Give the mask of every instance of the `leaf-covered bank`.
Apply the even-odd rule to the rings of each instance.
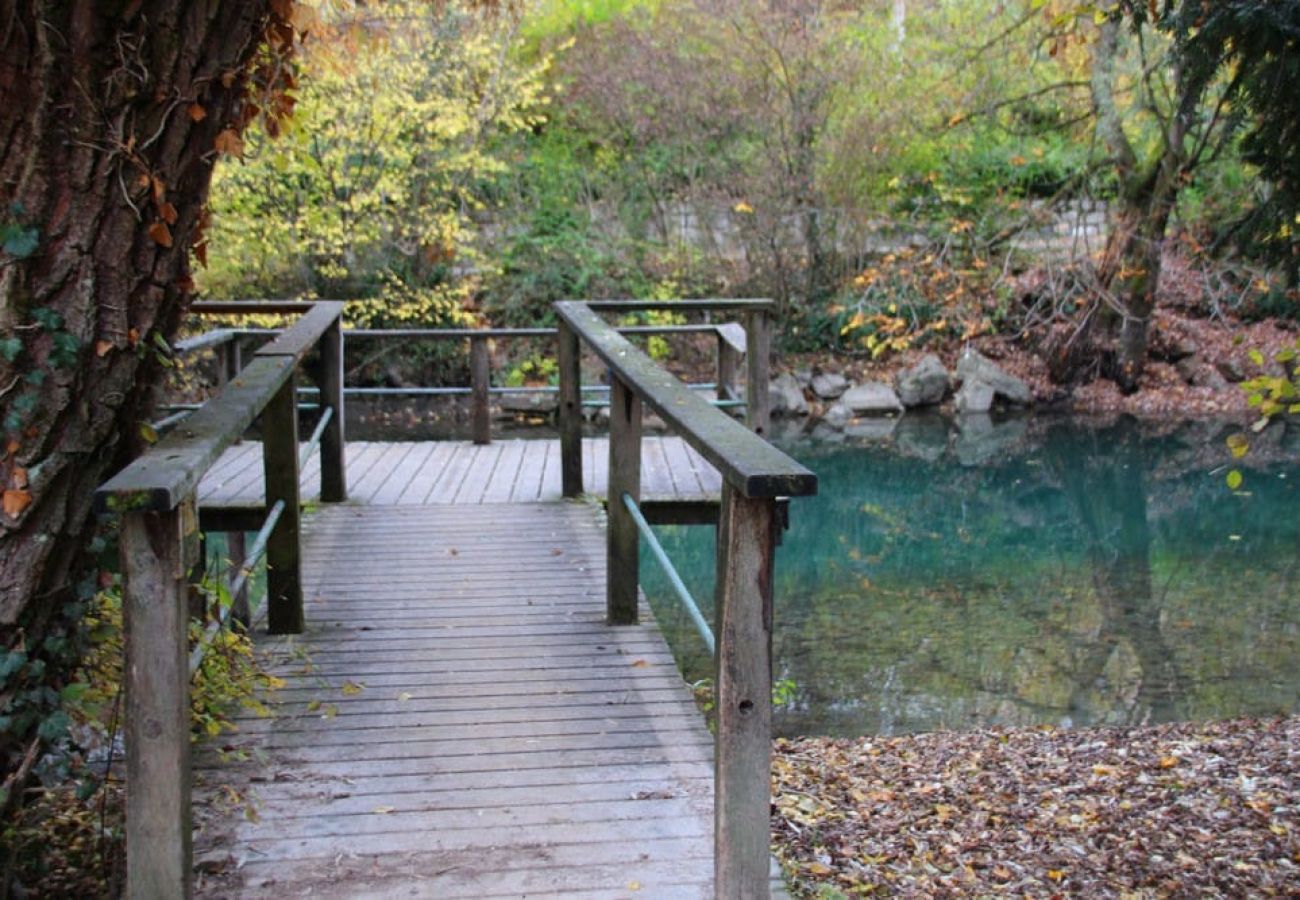
[[[825,897],[870,895],[942,897],[988,896],[1187,897],[1295,896],[1300,882],[1300,716],[1284,718],[1123,728],[998,730],[850,740],[808,739],[775,742],[773,833],[776,849],[798,896]]]

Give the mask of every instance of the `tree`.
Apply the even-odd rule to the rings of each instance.
[[[1125,0],[1100,13],[1091,79],[1097,135],[1108,154],[1118,186],[1119,211],[1099,274],[1101,283],[1116,299],[1116,341],[1112,374],[1123,391],[1136,391],[1146,358],[1149,319],[1154,310],[1167,228],[1182,188],[1190,182],[1199,167],[1231,150],[1239,137],[1244,161],[1257,165],[1268,186],[1229,232],[1255,241],[1274,262],[1283,264],[1293,284],[1300,258],[1292,220],[1300,206],[1300,150],[1296,149],[1294,86],[1300,71],[1300,3],[1233,0],[1208,5],[1197,0],[1168,0],[1160,5]],[[1128,68],[1120,64],[1127,52]]]
[[[0,548],[0,617],[6,654],[0,757],[7,772],[13,768],[16,748],[31,741],[34,725],[10,718],[12,661],[58,656],[67,646],[55,633],[61,619],[76,619],[79,601],[94,588],[78,587],[88,568],[93,490],[143,446],[139,423],[147,420],[164,368],[163,349],[174,336],[191,296],[190,249],[203,246],[204,209],[215,158],[238,150],[244,128],[260,116],[272,127],[292,110],[293,52],[307,23],[291,1],[136,0],[132,2],[0,0],[0,412],[4,433],[0,471],[4,494]]]

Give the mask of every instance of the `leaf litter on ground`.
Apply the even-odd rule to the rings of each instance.
[[[777,852],[798,897],[859,896],[1190,897],[1300,896],[1300,715],[1285,718],[1086,729],[1031,728],[857,739],[807,738],[775,741],[772,831]]]

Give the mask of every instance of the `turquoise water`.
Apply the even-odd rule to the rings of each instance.
[[[884,433],[846,440],[790,442],[785,448],[820,475],[820,496],[791,502],[790,525],[776,562],[775,677],[793,682],[793,699],[776,713],[779,734],[887,734],[1001,724],[1120,724],[1282,713],[1300,708],[1300,434],[1275,426],[1246,458],[1244,490],[1234,494],[1224,484],[1227,428],[1203,422],[1177,426],[1090,425],[1046,420],[968,423],[964,432],[940,419],[913,418]],[[703,646],[670,596],[650,554],[643,550],[643,582],[686,676],[692,680],[712,674]],[[713,528],[660,527],[656,531],[712,618]]]

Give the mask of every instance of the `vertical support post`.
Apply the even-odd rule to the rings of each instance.
[[[197,520],[192,497],[177,508],[166,512],[127,512],[122,518],[119,542],[124,574],[125,708],[125,736],[127,752],[127,893],[128,898],[187,897],[191,895],[191,780],[188,683],[188,614],[189,588],[185,563],[187,535],[197,533]]]
[[[236,333],[225,343],[221,345],[220,359],[222,371],[219,377],[223,385],[237,377],[243,366],[242,357],[242,345],[239,337]]]
[[[756,434],[767,437],[770,424],[769,371],[771,344],[770,320],[767,310],[757,309],[748,313],[746,330],[747,338],[746,425]]]
[[[472,401],[472,442],[479,445],[489,444],[491,439],[491,429],[489,399],[490,367],[487,339],[483,337],[470,337],[470,362]]]
[[[581,379],[581,362],[578,336],[566,322],[560,322],[558,326],[558,339],[559,397],[558,420],[561,447],[562,493],[564,497],[577,497],[583,493]]]
[[[277,500],[284,500],[285,509],[267,541],[267,576],[268,630],[273,634],[298,634],[304,630],[299,541],[300,521],[296,376],[292,374],[262,412],[263,456],[266,491],[266,508],[271,508]]]
[[[718,611],[716,692],[717,724],[715,752],[715,891],[718,898],[769,897],[770,836],[769,825],[771,751],[771,656],[774,548],[775,544],[775,499],[767,498],[748,499],[724,482],[718,528],[718,555],[715,605]]]
[[[347,488],[345,450],[345,414],[343,388],[343,334],[340,320],[335,320],[322,335],[319,344],[319,368],[317,380],[320,391],[320,409],[332,409],[332,416],[322,435],[320,443],[321,465],[321,498],[323,502],[341,502],[347,500]]]
[[[228,575],[232,575],[242,570],[247,560],[246,533],[242,531],[227,531],[227,546],[230,566]],[[231,614],[234,620],[247,629],[251,622],[251,613],[249,601],[249,587],[246,579],[239,591],[233,596]]]
[[[640,501],[640,467],[642,420],[642,406],[640,398],[618,377],[613,376],[611,386],[609,455],[607,573],[607,623],[611,625],[636,624],[638,617],[639,550],[639,534],[634,521],[621,499],[625,492],[635,501]]]
[[[735,400],[739,398],[739,392],[737,386],[737,377],[739,360],[737,351],[724,336],[720,330],[717,334],[717,388],[716,393],[719,400]]]

